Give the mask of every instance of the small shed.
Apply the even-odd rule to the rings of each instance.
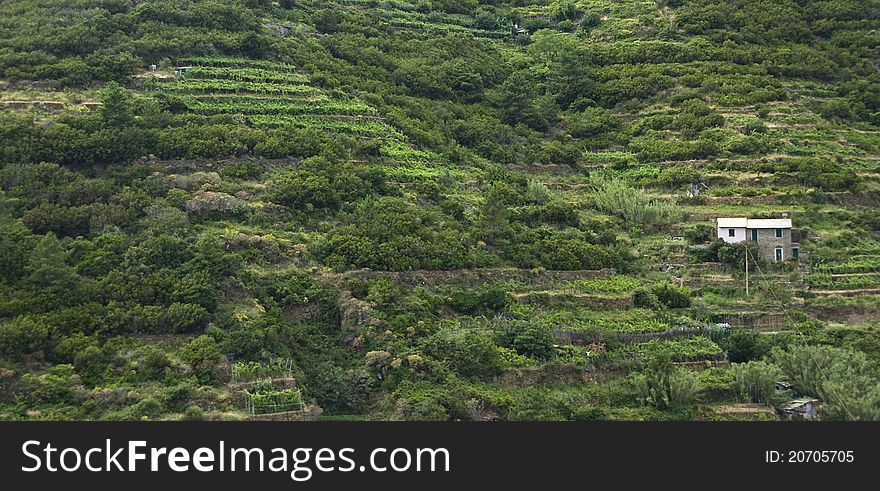
[[[795,388],[794,384],[788,381],[783,380],[775,382],[775,390],[778,392],[794,392]]]
[[[793,400],[779,407],[779,413],[784,419],[791,420],[819,421],[820,404],[817,399],[807,398],[802,398]]]

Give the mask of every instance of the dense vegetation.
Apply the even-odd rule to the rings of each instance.
[[[880,3],[876,0],[422,0],[416,1],[335,0],[6,0],[0,20],[0,419],[236,419],[305,406],[333,417],[385,419],[725,419],[724,408],[737,403],[777,404],[793,396],[775,390],[775,381],[789,380],[801,395],[821,400],[824,419],[880,419],[880,67]],[[714,241],[716,216],[777,217],[788,212],[800,233],[801,260],[769,263],[753,248]],[[754,256],[749,295],[742,284],[746,250]]]

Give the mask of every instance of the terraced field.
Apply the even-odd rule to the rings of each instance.
[[[329,92],[312,84],[308,75],[287,64],[234,57],[194,57],[180,59],[181,66],[173,80],[159,79],[148,80],[145,87],[148,94],[173,98],[193,113],[211,116],[228,116],[239,118],[246,124],[255,128],[298,128],[377,141],[381,159],[373,163],[399,181],[423,178],[434,178],[451,170],[439,168],[442,158],[433,152],[414,148],[403,134],[387,122],[375,108],[364,102],[337,92]]]
[[[277,63],[263,63],[236,58],[191,58],[182,60],[182,68],[178,69],[177,79],[169,82],[153,82],[147,88],[162,94],[174,94],[190,110],[199,114],[243,116],[248,123],[256,127],[277,127],[290,126],[381,139],[401,139],[401,134],[382,121],[375,109],[357,100],[345,100],[329,95],[326,91],[309,84],[309,78],[288,65]]]
[[[877,394],[853,384],[876,380],[880,326],[880,111],[877,62],[878,1],[806,0],[550,0],[471,2],[352,0],[279,1],[143,0],[138,2],[6,0],[0,35],[0,339],[0,419],[240,419],[291,406],[360,419],[706,419],[711,405],[779,402],[742,387],[753,375],[769,388],[782,378],[793,379],[827,404],[829,419],[877,418]],[[744,247],[717,241],[718,217],[782,218],[793,220],[800,257],[776,262]],[[850,399],[837,400],[813,377],[815,359],[832,360],[823,369]],[[242,389],[246,372],[278,382]],[[276,359],[286,359],[283,377],[271,370]],[[858,378],[840,367],[863,367]]]

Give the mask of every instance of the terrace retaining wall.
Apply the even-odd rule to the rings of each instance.
[[[340,276],[345,279],[352,279],[373,280],[381,278],[389,278],[400,284],[411,286],[418,286],[429,287],[437,285],[455,285],[467,287],[475,287],[492,282],[520,281],[526,283],[548,283],[606,278],[616,273],[614,269],[557,271],[547,270],[535,270],[512,268],[477,268],[477,269],[438,271],[419,270],[398,272],[366,270],[357,270],[344,273]]]

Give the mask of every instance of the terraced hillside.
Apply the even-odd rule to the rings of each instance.
[[[878,419],[880,282],[880,72],[877,67],[880,4],[873,0],[726,0],[335,1],[91,0],[9,0],[0,30],[0,418],[9,419],[525,419],[735,419],[758,403],[766,413],[795,394],[775,390],[777,380],[794,382],[798,394],[821,399],[824,419]],[[781,218],[793,220],[801,257],[776,263],[747,244],[729,245],[717,240],[716,217]]]

